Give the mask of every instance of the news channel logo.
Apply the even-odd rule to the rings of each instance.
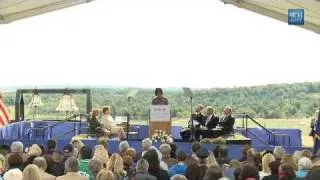
[[[304,25],[304,9],[288,9],[288,24],[291,25]]]

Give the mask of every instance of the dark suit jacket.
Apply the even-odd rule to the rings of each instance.
[[[203,119],[205,120],[203,120],[203,124],[202,125],[207,127],[209,129],[215,128],[219,122],[219,117],[213,115],[210,120],[209,120],[207,124],[206,123],[206,122],[208,118],[206,115]]]
[[[195,127],[199,128],[200,126],[201,125],[205,123],[203,122],[204,120],[204,115],[200,114],[192,114],[192,120],[194,120],[200,123],[198,124],[200,125],[195,126]],[[190,122],[190,126],[191,128],[191,124]]]
[[[223,133],[228,133],[232,131],[233,130],[233,126],[235,122],[235,118],[231,116],[223,116],[220,121],[219,123],[222,128]]]

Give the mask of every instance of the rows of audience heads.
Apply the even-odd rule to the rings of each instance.
[[[245,146],[242,151],[242,156],[237,159],[229,159],[227,144],[216,145],[214,149],[207,149],[206,146],[198,142],[193,142],[190,155],[186,152],[179,150],[174,143],[168,144],[161,144],[159,148],[153,146],[152,141],[148,138],[143,140],[141,144],[141,149],[135,149],[126,141],[121,141],[116,152],[111,153],[108,149],[108,139],[101,138],[96,146],[92,147],[84,145],[80,139],[73,139],[70,143],[65,145],[62,150],[58,150],[56,141],[50,139],[46,146],[34,144],[27,148],[19,141],[13,142],[10,147],[2,146],[7,151],[0,155],[0,164],[1,178],[5,180],[74,180],[146,180],[224,180],[292,180],[313,180],[320,179],[320,154],[315,155],[308,150],[296,151],[292,154],[287,153],[283,147],[276,147],[271,150],[259,151],[249,146]]]

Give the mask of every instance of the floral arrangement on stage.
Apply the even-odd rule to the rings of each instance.
[[[226,144],[226,139],[224,139],[224,138],[220,136],[221,137],[213,138],[205,138],[200,141],[201,143],[208,144]]]
[[[151,136],[151,140],[154,142],[168,143],[172,143],[173,141],[172,135],[168,135],[166,132],[166,131],[159,129],[161,130],[157,129],[156,129],[154,134]]]

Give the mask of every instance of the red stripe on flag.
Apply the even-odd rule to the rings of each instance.
[[[2,100],[1,98],[0,101],[0,127],[2,127],[9,123],[10,122],[10,118],[8,110]]]

